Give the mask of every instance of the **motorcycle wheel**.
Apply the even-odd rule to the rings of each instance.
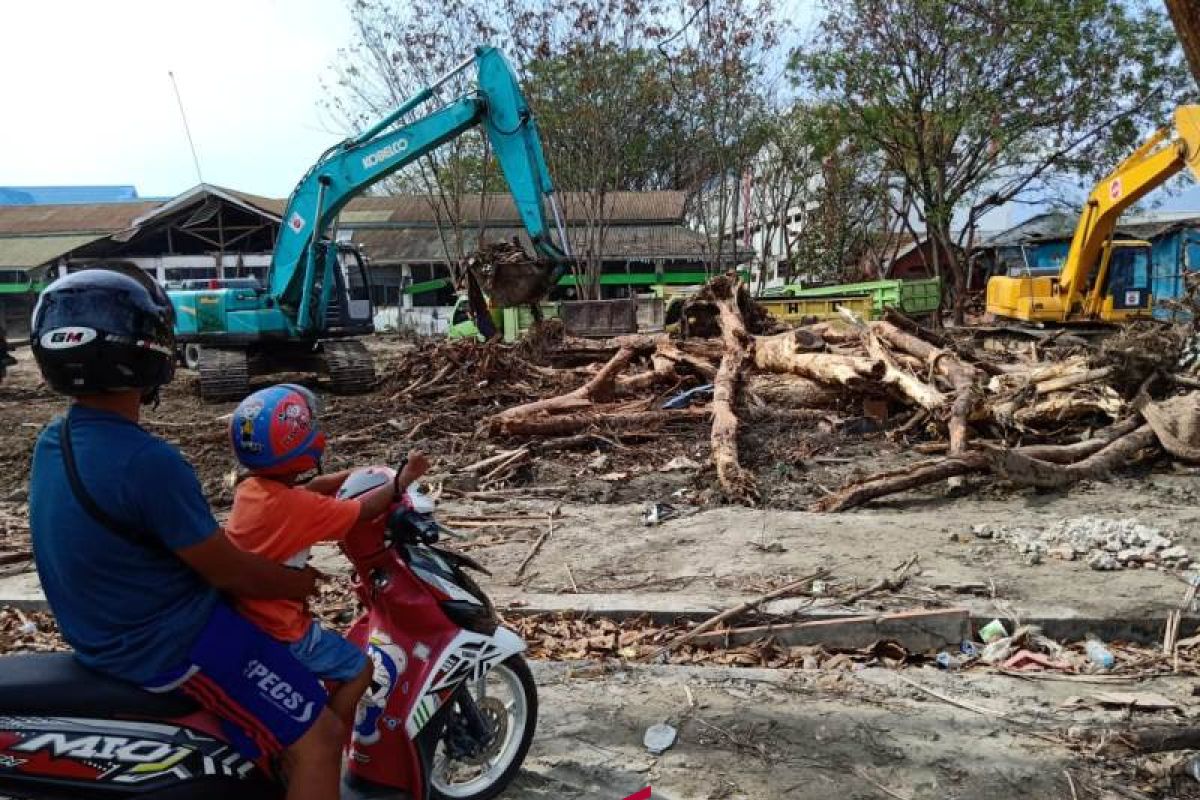
[[[495,666],[487,675],[486,699],[481,702],[475,687],[471,687],[472,695],[493,723],[502,726],[502,733],[497,742],[478,762],[468,763],[450,760],[445,752],[445,743],[440,743],[435,753],[429,782],[434,800],[490,800],[504,791],[519,772],[531,744],[536,727],[538,706],[536,686],[528,666],[521,656],[513,655]]]

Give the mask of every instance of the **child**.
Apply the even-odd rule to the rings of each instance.
[[[404,489],[428,470],[428,460],[419,450],[412,453],[392,484],[379,487],[357,498],[343,500],[333,497],[350,472],[317,476],[303,485],[296,484],[301,475],[318,469],[326,441],[316,421],[320,401],[309,391],[297,385],[281,384],[255,392],[242,401],[231,419],[231,439],[235,455],[251,475],[239,484],[226,528],[228,536],[239,548],[298,569],[306,566],[310,546],[318,542],[342,540],[358,521],[374,519],[385,513]],[[372,678],[372,663],[362,650],[315,622],[305,602],[286,600],[236,597],[237,610],[267,633],[290,646],[292,654],[319,678],[334,684],[328,705],[350,727],[353,723],[356,707]]]

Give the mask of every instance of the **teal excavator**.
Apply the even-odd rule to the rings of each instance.
[[[512,70],[498,49],[485,46],[432,85],[426,87],[366,131],[327,150],[296,186],[286,205],[265,287],[235,286],[169,293],[176,312],[177,339],[192,352],[200,378],[200,393],[204,400],[239,399],[248,393],[251,375],[282,371],[326,374],[334,391],[349,392],[367,390],[375,380],[371,356],[358,337],[371,332],[373,313],[370,297],[370,275],[356,249],[337,242],[330,234],[345,204],[377,182],[474,127],[482,125],[505,178],[521,220],[530,237],[545,279],[529,282],[530,290],[507,293],[506,305],[531,303],[567,269],[569,248],[534,118]],[[473,64],[478,70],[477,89],[409,123],[404,118],[431,99],[439,86]],[[554,242],[545,206],[552,210],[559,243]]]

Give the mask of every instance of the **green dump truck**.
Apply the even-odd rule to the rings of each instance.
[[[936,313],[941,304],[941,282],[939,278],[908,280],[892,279],[818,287],[802,288],[798,285],[785,286],[770,293],[773,298],[792,298],[805,299],[871,297],[871,319],[880,319],[888,306],[893,307],[910,316],[921,317]]]

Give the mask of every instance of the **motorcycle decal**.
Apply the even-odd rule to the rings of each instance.
[[[393,642],[388,634],[377,630],[369,636],[367,652],[373,663],[372,682],[358,706],[352,741],[361,745],[370,745],[378,741],[381,735],[379,724],[390,697],[399,683],[399,678],[407,671],[408,659],[404,650]]]
[[[66,718],[4,717],[0,719],[0,768],[13,777],[46,778],[152,787],[159,783],[172,783],[201,776],[246,778],[254,768],[254,764],[217,739],[180,726],[107,720]]]
[[[458,686],[466,680],[479,681],[498,663],[524,647],[520,639],[501,627],[495,636],[488,637],[462,630],[446,650],[437,668],[432,671],[419,700],[411,710],[405,724],[406,733],[414,739]]]

